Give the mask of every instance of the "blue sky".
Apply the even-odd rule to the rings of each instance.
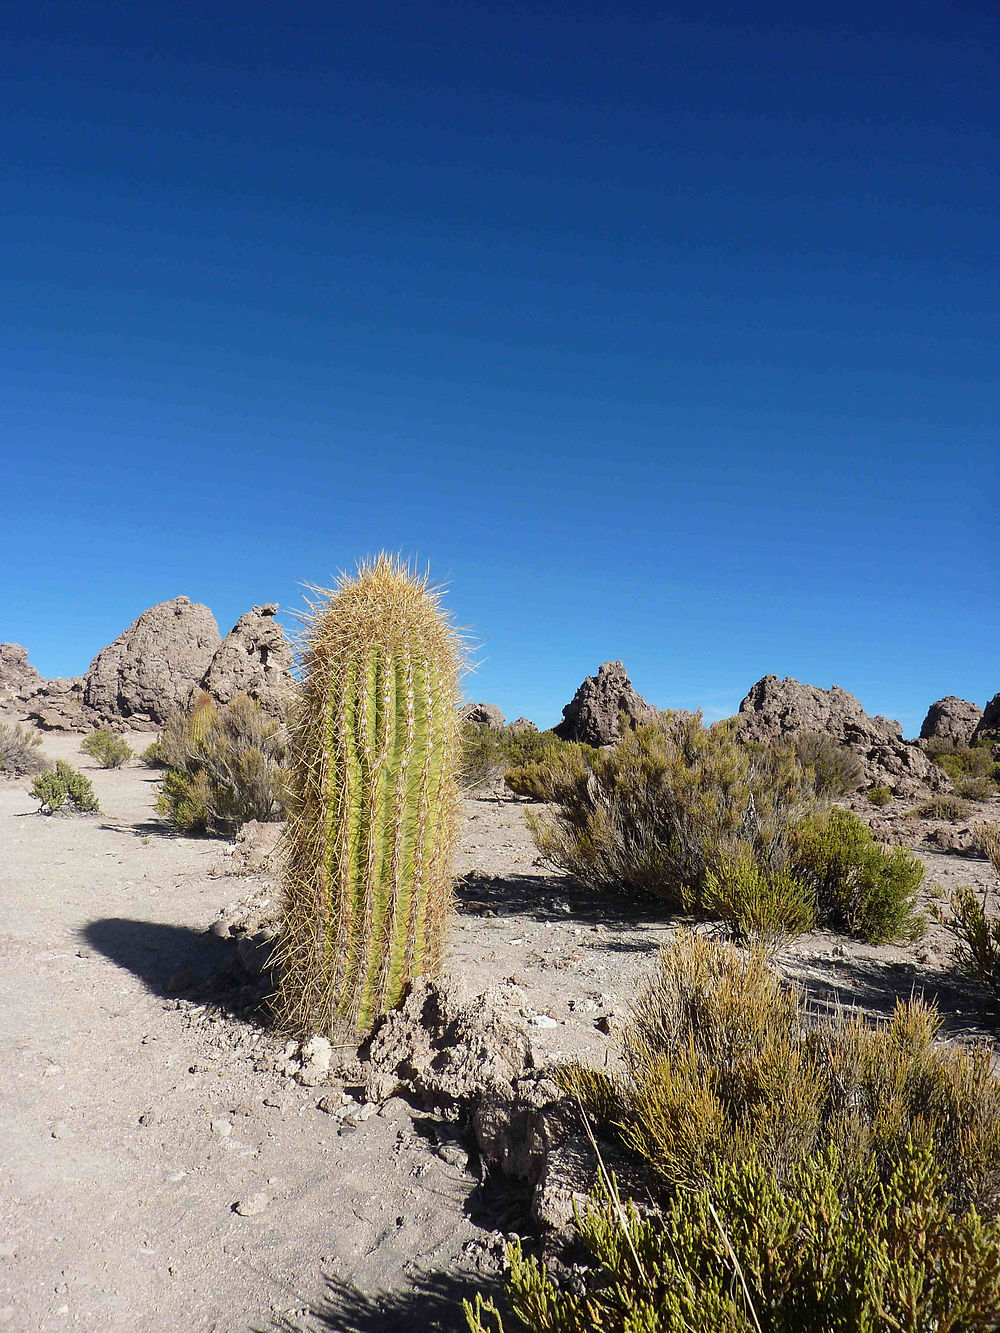
[[[846,688],[914,733],[930,701],[950,692],[982,702],[1000,689],[997,595],[1000,13],[993,4],[451,4],[11,3],[0,35],[3,318],[0,322],[1,638],[24,643],[43,674],[76,674],[147,605],[182,593],[211,605],[224,632],[254,601],[301,607],[303,590],[383,547],[415,558],[449,586],[449,605],[479,643],[468,694],[551,725],[583,676],[620,657],[647,699],[724,716],[765,672]]]

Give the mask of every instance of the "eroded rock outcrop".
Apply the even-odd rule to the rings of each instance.
[[[997,693],[987,704],[971,738],[971,744],[1000,743],[1000,693]]]
[[[597,676],[587,677],[576,692],[571,702],[563,708],[563,721],[553,729],[560,739],[579,742],[597,747],[616,743],[621,737],[621,714],[632,727],[654,718],[657,711],[635,691],[621,660],[600,665]]]
[[[84,678],[83,703],[102,717],[126,719],[133,724],[163,723],[172,712],[186,705],[193,689],[201,680],[222,640],[211,609],[182,596],[155,606],[144,612],[124,633],[96,656]]]
[[[471,702],[459,707],[458,714],[461,722],[473,726],[488,726],[494,730],[501,730],[505,724],[505,717],[502,711],[498,706],[484,702]]]
[[[297,687],[292,673],[293,650],[280,623],[275,618],[278,608],[276,603],[254,607],[240,618],[216,650],[197,687],[208,692],[217,703],[226,704],[238,695],[245,694],[257,700],[265,711],[274,716],[283,718]]]
[[[40,674],[28,661],[27,650],[20,645],[12,643],[0,643],[0,707],[16,706],[36,693],[44,682]]]
[[[952,696],[948,696],[937,701],[930,706],[919,733],[920,739],[955,746],[965,746],[969,744],[974,733],[983,716],[983,711],[975,703]]]
[[[950,784],[944,773],[932,763],[917,742],[904,740],[899,722],[880,716],[869,716],[854,696],[837,686],[826,690],[791,679],[768,675],[754,685],[740,705],[736,732],[740,740],[759,743],[803,733],[824,733],[855,754],[861,763],[862,786],[885,786],[898,795],[911,795],[921,791],[947,789]]]

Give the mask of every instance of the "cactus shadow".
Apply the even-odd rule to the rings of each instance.
[[[416,1274],[411,1277],[407,1286],[398,1290],[368,1295],[350,1283],[332,1275],[325,1276],[326,1290],[322,1299],[296,1317],[281,1316],[268,1333],[317,1333],[322,1330],[332,1333],[412,1333],[415,1328],[424,1333],[469,1333],[462,1306],[463,1299],[474,1300],[476,1293],[498,1296],[501,1285],[496,1277],[486,1278],[464,1270]]]
[[[269,1015],[265,998],[272,988],[269,979],[250,980],[238,963],[235,944],[189,927],[111,916],[90,922],[79,932],[83,942],[118,966],[138,977],[151,993],[166,998],[195,999],[242,1018],[252,1017],[264,1023]]]

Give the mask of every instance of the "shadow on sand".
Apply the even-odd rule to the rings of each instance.
[[[267,1012],[262,999],[273,987],[267,975],[258,980],[250,979],[238,963],[235,943],[187,927],[125,918],[106,918],[91,922],[80,932],[86,943],[116,964],[137,976],[153,994],[171,998],[194,998],[244,1018],[251,1012],[263,1018]]]
[[[498,1280],[479,1277],[468,1272],[422,1274],[411,1277],[409,1285],[401,1290],[367,1296],[350,1284],[332,1276],[326,1276],[325,1298],[296,1319],[285,1316],[272,1326],[272,1333],[316,1333],[321,1329],[333,1333],[441,1333],[469,1333],[462,1306],[463,1299],[473,1300],[477,1292],[498,1295]]]

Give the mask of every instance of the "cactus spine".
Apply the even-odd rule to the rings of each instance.
[[[396,1004],[411,977],[439,968],[451,899],[450,859],[456,829],[457,685],[462,659],[461,643],[440,607],[438,594],[396,559],[383,555],[361,566],[356,577],[344,576],[326,601],[314,607],[304,645],[302,695],[291,724],[291,805],[286,837],[285,936],[280,956],[279,1016],[289,1028],[322,1033],[365,1033],[378,1016]]]

